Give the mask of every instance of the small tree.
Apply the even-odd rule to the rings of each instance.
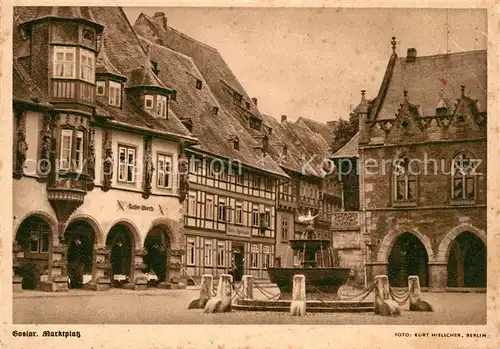
[[[349,120],[340,119],[334,132],[334,136],[333,141],[331,147],[333,152],[335,152],[342,148],[358,131],[359,127],[359,118],[357,113],[351,112],[350,115]]]

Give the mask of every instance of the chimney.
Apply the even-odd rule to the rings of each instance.
[[[408,62],[412,62],[416,60],[417,56],[417,50],[414,48],[410,48],[407,50],[407,54],[406,61]]]
[[[286,122],[287,120],[287,115],[282,115],[281,118],[281,122]]]
[[[257,98],[253,97],[251,99],[254,105],[257,106],[258,101]]]
[[[166,17],[164,12],[156,12],[153,17],[153,20],[157,23],[163,27],[163,29],[167,30],[167,17]]]

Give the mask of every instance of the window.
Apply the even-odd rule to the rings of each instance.
[[[407,158],[403,158],[397,160],[395,164],[396,165],[394,173],[395,189],[395,196],[394,198],[396,202],[407,201],[412,201],[416,200],[416,183],[415,168],[412,168]]]
[[[31,223],[29,226],[29,232],[30,240],[29,247],[31,253],[41,253],[48,252],[49,248],[49,229],[44,224],[38,223]]]
[[[109,83],[109,104],[112,105],[117,106],[121,106],[121,84],[117,82],[111,81]]]
[[[253,175],[252,178],[252,184],[255,189],[259,189],[260,187],[260,177],[255,175]]]
[[[145,95],[144,98],[145,103],[144,105],[145,109],[152,109],[153,107],[153,96],[151,95]]]
[[[240,146],[239,148],[239,139],[235,138],[233,141],[233,147],[235,150],[239,150]]]
[[[188,238],[187,241],[187,264],[190,265],[194,265],[196,260],[195,257],[195,243],[194,239]]]
[[[211,240],[205,240],[204,263],[205,266],[212,266],[213,247],[212,243],[214,242]]]
[[[273,191],[273,180],[269,178],[267,178],[265,182],[265,189],[268,191]]]
[[[457,156],[452,162],[452,199],[457,200],[474,200],[475,196],[475,182],[474,175],[473,171],[475,170],[473,161],[463,153]]]
[[[251,245],[251,250],[250,259],[251,257],[250,263],[250,267],[253,268],[257,268],[258,266],[258,265],[259,245]]]
[[[244,175],[241,173],[236,173],[236,183],[242,185],[244,181]]]
[[[162,95],[158,95],[157,98],[157,108],[156,113],[159,117],[166,118],[167,114],[167,97]]]
[[[189,192],[188,205],[188,212],[187,212],[189,216],[196,216],[196,192]]]
[[[282,220],[282,224],[281,237],[282,241],[287,241],[289,238],[289,223],[288,219],[283,218]]]
[[[236,224],[242,224],[243,222],[243,217],[242,202],[236,202],[236,211],[235,220]]]
[[[269,246],[263,246],[263,261],[262,265],[264,269],[268,269],[267,268],[272,266],[271,263],[271,247]]]
[[[214,211],[213,196],[206,195],[206,218],[212,220],[213,220]]]
[[[217,107],[213,107],[212,114],[213,112],[213,115],[217,116],[218,114],[219,108]]]
[[[95,54],[91,51],[80,49],[80,78],[85,81],[92,83],[94,83],[95,77],[95,73],[94,60]]]
[[[177,92],[176,90],[172,90],[170,96],[170,100],[175,101],[176,101],[177,97]]]
[[[123,146],[119,146],[119,171],[118,180],[122,182],[133,183],[135,180],[135,156],[136,152],[134,148]]]
[[[225,242],[222,241],[218,242],[217,255],[217,266],[220,267],[224,267],[225,265],[225,248],[224,243]]]
[[[105,94],[105,81],[97,81],[96,86],[96,95],[100,96],[104,96]]]
[[[221,221],[226,221],[226,207],[225,200],[220,198],[219,197],[218,215],[218,220]]]
[[[202,88],[202,81],[198,79],[196,81],[196,89],[201,90]]]
[[[54,46],[54,57],[53,78],[76,78],[76,51],[75,47],[66,47]]]
[[[252,218],[252,225],[255,226],[259,226],[260,219],[259,218],[259,208],[255,206],[253,207]]]
[[[84,135],[82,131],[76,131],[76,135],[75,154],[75,166],[76,170],[81,172],[83,170],[84,152],[84,138],[83,140]]]
[[[70,170],[71,160],[72,141],[73,131],[64,128],[61,132],[60,154],[59,169],[62,170]]]
[[[172,163],[172,157],[167,155],[163,155],[159,154],[157,164],[158,164],[157,169],[157,186],[160,188],[170,188],[172,185],[171,181]]]

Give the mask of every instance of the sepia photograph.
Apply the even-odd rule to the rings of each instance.
[[[459,338],[492,341],[491,332],[469,329],[487,324],[490,260],[487,239],[490,162],[488,158],[489,58],[488,12],[486,8],[212,7],[146,6],[142,7],[99,6],[14,6],[12,10],[11,129],[2,125],[2,135],[9,134],[12,150],[2,150],[2,163],[12,165],[11,186],[3,188],[12,199],[11,226],[3,228],[2,244],[12,251],[12,259],[1,262],[12,276],[12,337],[81,337],[82,325],[281,325],[368,325],[461,325],[450,331],[391,331],[391,337]],[[30,326],[64,324],[64,330]]]

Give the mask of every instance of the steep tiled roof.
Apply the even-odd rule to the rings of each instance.
[[[104,33],[101,39],[101,46],[96,61],[96,74],[109,74],[114,76],[122,80],[126,80],[126,77],[122,75],[122,73],[118,71],[118,69],[112,64],[107,55],[106,44],[106,38]]]
[[[360,135],[359,131],[356,135],[351,138],[344,146],[331,156],[333,158],[357,158],[359,155],[359,139]]]
[[[39,105],[51,108],[52,106],[48,100],[47,92],[37,87],[37,86],[30,77],[24,70],[24,69],[17,61],[14,57],[13,62],[13,98],[16,100]]]
[[[393,119],[403,99],[403,91],[407,89],[409,98],[414,104],[419,105],[423,115],[427,116],[436,115],[435,110],[442,97],[445,101],[454,100],[460,95],[460,85],[465,86],[467,96],[478,100],[481,111],[486,110],[487,86],[487,58],[486,51],[470,51],[472,52],[450,53],[452,54],[417,57],[413,62],[408,62],[405,57],[395,59],[390,76],[381,86],[381,91],[385,90],[385,97],[378,108],[378,114],[371,116],[380,119]]]
[[[333,140],[333,134],[334,130],[329,125],[307,118],[303,117],[299,117],[296,121],[297,124],[303,124],[310,128],[313,132],[320,134],[328,144],[332,144]]]
[[[36,8],[36,15],[31,17],[27,19],[25,23],[33,21],[37,21],[52,18],[68,19],[78,21],[83,21],[95,25],[101,32],[103,27],[99,22],[94,19],[92,12],[89,7],[79,6],[41,6]]]
[[[253,149],[257,145],[250,135],[232,115],[222,108],[191,58],[183,54],[163,46],[151,42],[144,38],[140,38],[143,45],[150,47],[150,58],[158,63],[159,73],[158,78],[165,84],[173,87],[177,92],[175,101],[170,101],[170,107],[180,118],[192,120],[193,126],[192,133],[201,141],[197,147],[204,152],[235,160],[240,160],[243,164],[282,176],[286,175],[277,164],[270,158],[264,158]],[[239,150],[234,149],[232,139],[238,136],[239,144]],[[196,87],[196,80],[202,81],[201,90]],[[216,116],[214,112],[214,107],[219,108]]]

